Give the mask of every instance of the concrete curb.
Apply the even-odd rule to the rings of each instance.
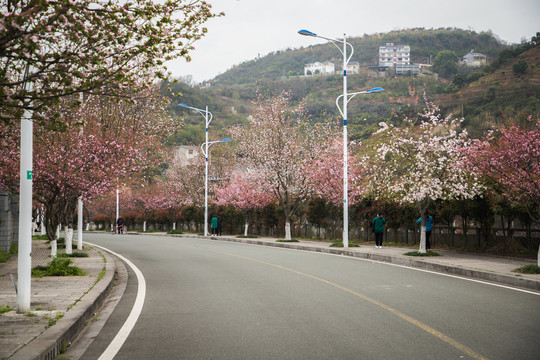
[[[239,238],[221,237],[212,236],[208,237],[188,235],[172,234],[167,236],[182,237],[198,237],[213,240],[218,240],[265,246],[278,247],[306,251],[318,252],[336,255],[348,256],[358,258],[381,262],[385,262],[408,267],[423,269],[436,272],[502,284],[531,290],[540,291],[540,281],[537,281],[516,276],[511,276],[492,272],[447,265],[430,262],[419,259],[406,256],[399,256],[368,253],[336,248],[327,248],[291,243],[281,243]]]
[[[92,289],[82,297],[80,301],[65,313],[65,316],[54,325],[9,358],[11,360],[47,360],[54,359],[60,354],[63,347],[69,346],[86,326],[86,322],[92,318],[105,301],[114,283],[115,273],[115,262],[111,255],[104,251],[99,251],[106,259],[105,267],[106,271],[104,277],[98,281]]]

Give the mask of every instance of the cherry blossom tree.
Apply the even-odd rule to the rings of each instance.
[[[315,194],[335,206],[340,207],[343,201],[343,138],[331,138],[329,144],[318,158],[314,160],[309,174],[314,188]],[[357,155],[352,153],[349,156],[348,168],[349,192],[348,198],[350,206],[357,204],[362,199],[363,193],[361,187],[355,185],[354,180],[362,177],[363,171],[360,162],[356,159]],[[355,143],[351,143],[352,147],[354,148]]]
[[[35,163],[33,176],[34,188],[34,199],[45,206],[45,223],[49,239],[55,240],[57,226],[61,223],[73,228],[73,219],[78,197],[87,200],[106,192],[133,177],[144,175],[164,161],[164,152],[160,145],[161,137],[165,135],[170,121],[165,115],[162,100],[154,94],[147,94],[145,100],[132,101],[125,99],[112,100],[108,98],[93,96],[85,102],[84,106],[73,109],[69,98],[63,98],[54,110],[62,114],[62,118],[67,127],[63,132],[56,132],[45,127],[39,127],[35,133],[34,158]],[[18,151],[19,144],[18,127],[4,124],[0,126],[0,132],[5,136],[6,146],[0,147],[0,184],[16,193],[18,180]]]
[[[231,138],[236,141],[241,165],[253,172],[259,174],[268,185],[274,198],[283,206],[285,217],[285,240],[291,240],[291,217],[301,209],[309,199],[313,192],[313,186],[310,175],[314,159],[318,158],[322,153],[332,133],[330,127],[322,124],[314,125],[309,123],[302,105],[291,108],[289,95],[285,93],[277,96],[267,98],[259,96],[252,119],[248,125],[231,128]]]
[[[229,182],[221,186],[215,190],[217,199],[215,204],[225,206],[230,204],[243,212],[245,226],[244,229],[244,235],[247,236],[250,219],[250,213],[255,210],[263,208],[271,203],[274,199],[271,193],[271,189],[265,182],[264,178],[258,174],[252,172],[240,171],[234,171],[230,176]]]
[[[192,206],[204,208],[205,180],[205,157],[199,148],[198,154],[187,162],[185,160],[178,158],[172,160],[167,169],[163,184],[168,190],[168,194],[174,194],[174,198],[178,206]],[[215,199],[214,191],[222,181],[226,181],[234,163],[233,159],[233,155],[226,147],[217,145],[212,147],[209,156],[208,206],[214,203]]]
[[[488,133],[483,140],[475,140],[466,152],[468,156],[467,166],[473,170],[479,172],[488,185],[493,185],[502,191],[502,195],[513,204],[527,204],[526,208],[532,221],[540,224],[540,121],[534,121],[530,115],[528,121],[528,126],[520,127],[514,125],[504,126],[497,131]],[[538,259],[538,264],[540,267],[540,248],[539,246]]]
[[[200,206],[204,206],[204,177],[205,171],[204,156],[201,151],[199,154],[192,159],[189,164],[187,164],[179,159],[173,159],[168,168],[166,174],[164,181],[166,184],[165,186],[169,189],[169,193],[174,194],[180,206],[191,205]]]
[[[147,221],[158,211],[163,211],[178,212],[180,209],[179,201],[177,199],[177,194],[169,192],[163,181],[158,181],[146,186],[140,186],[126,191],[123,198],[123,211],[134,211],[142,215],[143,225],[143,231],[146,231]]]
[[[366,170],[365,178],[356,180],[364,189],[365,193],[377,199],[385,199],[407,204],[416,204],[421,215],[421,239],[419,249],[420,253],[426,253],[426,243],[425,230],[426,212],[432,201],[439,199],[446,200],[457,198],[469,199],[482,193],[484,187],[479,183],[477,173],[464,169],[465,155],[460,149],[466,148],[470,143],[466,130],[459,131],[461,121],[448,116],[444,118],[440,115],[439,108],[433,104],[426,102],[426,108],[420,115],[422,119],[416,127],[415,120],[406,118],[401,127],[389,126],[383,122],[373,142],[361,144],[366,148],[373,149],[370,154],[365,155],[362,162]]]
[[[140,88],[152,83],[152,78],[168,76],[163,62],[178,58],[190,59],[189,53],[193,48],[193,43],[202,37],[208,30],[201,26],[210,18],[221,15],[212,13],[210,4],[202,0],[173,0],[165,1],[143,0],[126,1],[120,0],[57,0],[45,1],[23,0],[0,0],[0,105],[0,119],[4,122],[17,122],[24,109],[39,110],[34,112],[34,119],[46,120],[41,115],[58,102],[58,98],[82,92],[122,96],[126,89]],[[59,113],[49,112],[46,119],[49,126],[63,124]],[[51,114],[56,119],[59,123],[51,122]],[[147,82],[137,81],[151,76]],[[24,83],[33,85],[25,88]]]

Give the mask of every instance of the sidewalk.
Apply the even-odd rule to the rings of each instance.
[[[32,278],[31,287],[31,304],[29,314],[16,314],[17,298],[10,274],[17,276],[17,256],[13,256],[5,263],[0,263],[0,307],[9,306],[12,310],[0,315],[0,359],[27,360],[55,359],[74,339],[85,326],[85,322],[90,321],[101,305],[113,284],[115,268],[115,260],[105,252],[100,252],[86,245],[82,251],[88,253],[89,257],[83,258],[72,258],[74,265],[79,266],[86,272],[86,276],[68,277],[54,277]],[[50,261],[50,251],[45,241],[35,240],[32,243],[32,267],[39,265],[47,265]],[[103,278],[98,281],[100,274],[105,269]]]
[[[88,273],[84,276],[74,277],[54,277],[32,278],[31,314],[16,314],[15,310],[0,315],[0,359],[21,360],[47,360],[56,358],[75,338],[84,327],[86,322],[91,321],[112,287],[115,273],[115,261],[108,253],[86,246],[83,251],[90,255],[86,258],[72,258],[76,264]],[[407,248],[385,247],[377,249],[373,246],[363,246],[356,248],[332,248],[328,242],[312,241],[301,241],[297,243],[288,243],[276,242],[275,238],[242,239],[229,236],[217,237],[203,237],[191,234],[177,235],[168,235],[164,233],[151,233],[147,235],[199,238],[319,252],[344,256],[348,256],[418,268],[519,287],[540,292],[540,275],[513,274],[512,269],[528,264],[534,264],[536,261],[461,253],[445,250],[434,250],[442,255],[437,257],[410,257],[402,254],[417,248]],[[14,310],[17,302],[15,291],[9,274],[17,275],[17,257],[13,256],[5,263],[0,263],[0,307],[8,306]],[[50,251],[44,241],[33,241],[32,257],[32,266],[45,265],[50,261],[49,255]],[[106,271],[103,278],[97,281],[104,267]]]

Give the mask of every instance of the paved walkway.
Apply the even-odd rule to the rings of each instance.
[[[86,271],[86,275],[77,277],[48,277],[32,279],[32,300],[30,313],[18,314],[13,310],[0,315],[0,359],[20,360],[47,359],[54,359],[74,340],[76,336],[93,317],[105,299],[113,284],[116,260],[106,253],[85,245],[84,251],[90,255],[86,258],[72,258],[77,266]],[[330,247],[329,242],[311,241],[301,241],[297,243],[282,243],[273,238],[242,239],[226,236],[223,237],[206,237],[210,239],[237,242],[256,245],[280,247],[354,257],[425,269],[519,287],[540,292],[540,275],[529,275],[513,273],[513,269],[528,264],[536,264],[533,260],[512,259],[501,257],[478,255],[445,250],[433,249],[442,255],[437,257],[413,257],[402,255],[406,252],[418,250],[414,248],[383,247],[377,250],[373,245],[347,249]],[[0,307],[16,308],[16,293],[9,274],[17,275],[17,256],[13,256],[5,263],[0,263]],[[50,260],[49,255],[50,251],[44,241],[33,241],[33,266],[46,265]],[[198,237],[187,233],[186,235],[169,235],[180,237]],[[165,236],[165,233],[150,233],[149,235]],[[102,279],[97,281],[104,268],[106,270]]]
[[[0,315],[0,359],[53,359],[67,347],[83,327],[84,323],[91,318],[105,297],[112,283],[114,276],[114,259],[107,254],[85,246],[81,252],[87,253],[90,257],[82,258],[72,258],[74,265],[78,266],[86,272],[86,276],[68,277],[54,277],[32,278],[31,287],[31,301],[30,312],[23,314],[16,314],[17,297],[10,274],[17,275],[17,256],[13,256],[5,263],[0,263],[0,307],[4,308],[9,306],[13,310]],[[50,250],[45,242],[34,240],[32,248],[32,266],[47,265],[50,260]],[[102,278],[98,281],[101,273]]]

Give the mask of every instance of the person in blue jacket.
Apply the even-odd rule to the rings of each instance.
[[[211,234],[213,235],[217,235],[218,225],[218,217],[219,216],[215,215],[211,218]]]
[[[433,218],[426,210],[426,250],[430,250],[430,238],[432,230]],[[422,223],[421,222],[421,216],[417,221],[418,224]]]

